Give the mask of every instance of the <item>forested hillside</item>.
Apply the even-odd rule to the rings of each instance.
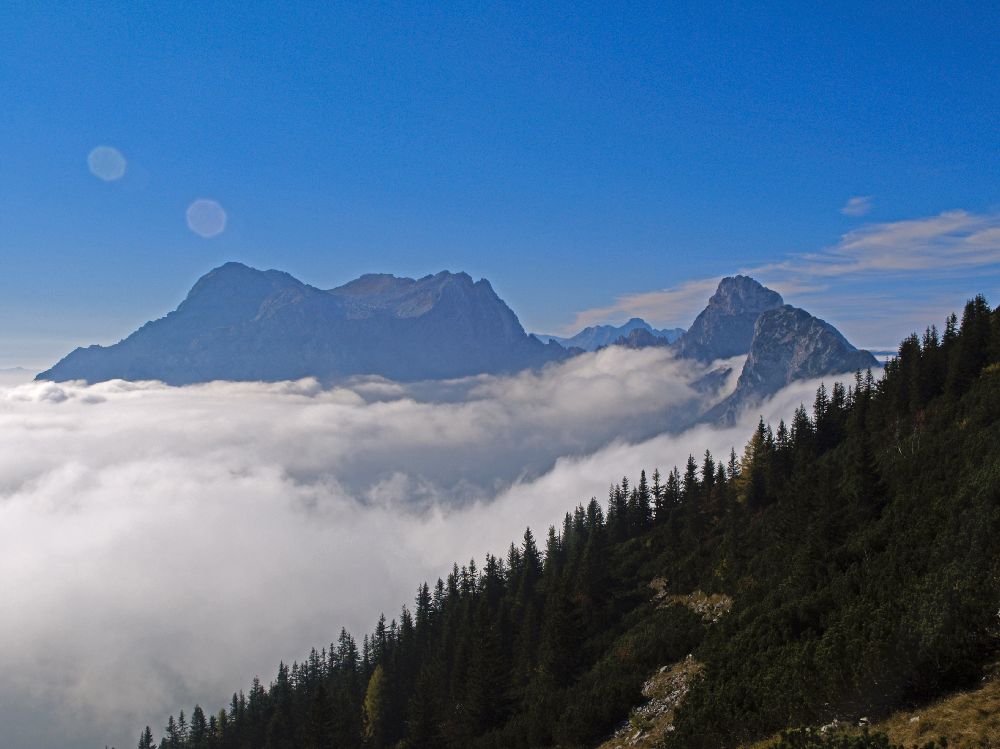
[[[446,580],[418,586],[415,601],[358,641],[343,630],[335,642],[233,697],[227,708],[208,716],[200,707],[169,722],[160,746],[190,749],[315,749],[321,747],[584,747],[604,741],[643,698],[639,690],[651,674],[692,654],[701,666],[664,739],[666,747],[734,747],[791,727],[882,716],[974,683],[997,656],[1000,569],[1000,315],[980,297],[967,304],[960,325],[953,315],[940,336],[934,329],[904,341],[880,378],[860,372],[849,387],[820,388],[810,409],[801,408],[789,424],[760,425],[741,455],[692,457],[682,468],[618,481],[605,503],[592,500],[567,513],[562,525],[537,540],[530,531],[502,557],[456,566]],[[730,613],[708,618],[677,602],[695,591],[732,597]],[[139,749],[157,746],[147,728]]]

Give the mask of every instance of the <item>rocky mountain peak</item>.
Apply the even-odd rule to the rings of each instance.
[[[197,318],[205,324],[214,327],[233,325],[252,318],[257,314],[265,300],[291,290],[300,291],[308,287],[287,273],[275,270],[260,271],[238,262],[229,262],[210,271],[198,279],[176,311],[172,315],[188,318]]]
[[[759,313],[783,304],[783,300],[780,294],[764,286],[752,277],[740,275],[722,278],[715,292],[708,302],[708,307],[730,314],[738,314],[755,311]]]
[[[260,271],[239,263],[228,263],[202,276],[175,312],[147,324],[116,345],[75,350],[38,378],[58,380],[156,379],[175,384],[220,380],[279,380],[313,376],[327,380],[359,374],[376,374],[400,380],[459,377],[473,374],[517,371],[565,358],[570,353],[558,345],[547,346],[526,334],[515,315],[484,279],[475,283],[468,274],[445,271],[417,279],[370,273],[332,290],[322,291],[279,271]]]
[[[751,348],[737,387],[738,391],[760,394],[770,394],[793,381],[864,369],[877,365],[877,360],[870,352],[855,348],[835,327],[802,309],[787,304],[778,308],[766,311],[758,318]]]
[[[696,318],[689,329],[677,342],[679,354],[684,357],[697,359],[706,362],[747,353],[753,339],[755,322],[763,312],[779,307],[784,303],[780,294],[764,286],[754,279],[746,276],[737,276],[723,278],[705,308]]]
[[[803,310],[788,304],[762,313],[756,321],[752,343],[735,391],[709,414],[711,419],[731,424],[742,407],[759,402],[794,381],[857,371],[877,366],[877,360],[869,351],[856,349],[835,327]]]

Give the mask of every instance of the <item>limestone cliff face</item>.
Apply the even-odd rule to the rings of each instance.
[[[272,381],[314,376],[325,380],[360,374],[377,374],[402,381],[515,371],[538,366],[571,355],[557,343],[547,345],[526,334],[515,314],[497,295],[487,280],[473,281],[467,274],[443,272],[416,280],[385,275],[368,275],[329,291],[314,288],[280,271],[260,271],[238,263],[228,263],[203,276],[176,310],[143,326],[118,344],[76,349],[38,379],[101,381],[111,379],[158,379],[174,385],[223,379]]]

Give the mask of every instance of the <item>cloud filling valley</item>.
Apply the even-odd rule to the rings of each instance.
[[[290,662],[331,641],[343,625],[360,639],[383,610],[390,618],[413,599],[418,583],[446,575],[452,562],[501,552],[530,525],[539,537],[576,504],[596,495],[603,502],[609,483],[644,468],[665,470],[708,448],[720,458],[742,448],[760,413],[775,421],[812,397],[816,382],[796,383],[728,429],[688,426],[696,415],[732,390],[740,361],[719,392],[703,393],[693,386],[708,370],[657,348],[635,350],[613,347],[531,373],[408,385],[367,377],[326,389],[312,380],[266,384],[220,382],[184,387],[115,381],[94,385],[42,382],[0,387],[0,586],[5,598],[0,623],[0,718],[2,747],[131,746],[146,723],[159,735],[168,714],[199,704],[215,712],[257,673],[267,683],[281,659]]]

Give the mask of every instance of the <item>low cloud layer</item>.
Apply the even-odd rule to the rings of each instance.
[[[731,430],[696,428],[679,435],[667,434],[722,394],[700,395],[688,385],[703,372],[661,350],[610,349],[534,373],[411,386],[370,379],[327,390],[310,381],[269,384],[216,383],[175,389],[156,383],[53,384],[35,383],[0,389],[0,581],[5,603],[0,620],[0,718],[0,748],[129,745],[147,722],[158,732],[167,714],[199,703],[214,711],[256,674],[270,679],[280,658],[289,661],[334,638],[342,624],[360,636],[382,611],[394,616],[420,583],[446,574],[451,562],[502,550],[529,525],[541,533],[577,502],[605,495],[608,483],[625,473],[683,463],[689,452],[738,450],[758,417],[756,410]],[[786,415],[801,401],[810,402],[815,382],[790,387],[766,406],[765,416]]]

